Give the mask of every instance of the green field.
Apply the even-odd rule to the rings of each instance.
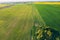
[[[56,4],[39,4],[41,5],[38,4],[36,5],[35,5],[38,10],[38,11],[45,22],[47,26],[48,26],[59,31],[60,33],[60,21],[59,23],[60,19],[60,5]]]
[[[60,5],[57,4],[36,4],[32,6],[36,8],[40,16],[40,18],[39,21],[41,21],[41,22],[38,23],[41,24],[40,26],[38,26],[37,27],[35,26],[33,27],[32,34],[34,35],[32,36],[33,38],[32,38],[33,40],[45,40],[46,39],[46,40],[60,40],[60,34],[57,34],[60,33],[60,22],[59,21],[60,21]],[[49,36],[46,35],[46,34],[44,34],[44,32],[47,32],[48,35],[51,35],[52,34],[52,36],[49,37]],[[53,36],[53,35],[58,35],[58,36]],[[48,27],[48,29],[44,29]],[[43,21],[41,21],[41,18]],[[51,30],[49,28],[51,28]],[[49,30],[50,32],[48,32]],[[47,31],[44,30],[47,30]],[[53,31],[53,30],[55,30]],[[50,32],[52,32],[50,33]],[[53,37],[51,38],[51,37]],[[55,39],[55,38],[57,38]],[[42,22],[42,23],[41,22]],[[43,24],[43,25],[42,24]],[[41,25],[42,25],[42,26]],[[45,25],[45,26],[44,26]],[[42,27],[42,28],[41,27]],[[51,31],[52,30],[52,31]],[[45,35],[45,36],[44,35]],[[59,37],[59,38],[58,38]]]
[[[60,32],[60,26],[59,28],[60,24],[60,5],[56,4],[58,5],[53,5],[47,4],[49,5],[45,4],[47,5],[43,4],[31,4],[33,5],[29,4],[18,4],[11,6],[7,8],[4,8],[0,9],[0,40],[31,40],[31,30],[33,27],[35,22],[41,25],[48,26]],[[4,6],[3,5],[3,7],[4,7]]]

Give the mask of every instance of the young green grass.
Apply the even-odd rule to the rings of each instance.
[[[60,15],[59,17],[60,13],[60,5],[56,4],[36,4],[35,6],[38,10],[40,14],[44,20],[46,24],[47,25],[52,28],[60,32],[60,28],[59,30],[60,26],[60,21],[59,23],[60,17],[59,19]]]

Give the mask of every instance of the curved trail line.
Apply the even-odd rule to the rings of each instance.
[[[38,23],[39,24],[42,26],[47,27],[46,24],[38,11],[38,10],[33,4],[33,14],[34,12],[33,16],[36,18],[33,19],[36,20]],[[34,21],[34,22],[35,22],[36,21]]]

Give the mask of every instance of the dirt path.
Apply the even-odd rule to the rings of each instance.
[[[8,8],[13,6],[15,5],[5,5],[7,6],[0,7],[0,10],[6,8]],[[3,4],[2,3],[2,5],[3,5]]]

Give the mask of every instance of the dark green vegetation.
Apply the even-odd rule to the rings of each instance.
[[[33,36],[32,36],[33,38],[32,38],[33,40],[60,40],[59,36],[60,37],[60,34],[59,33],[60,33],[60,22],[59,22],[60,21],[60,5],[57,4],[57,5],[54,4],[54,5],[53,4],[35,4],[34,6],[36,7],[40,15],[44,21],[46,25],[46,26],[49,26],[50,28],[42,28],[38,26],[37,27],[33,26],[34,28],[33,28],[34,30],[31,31],[34,31],[34,33],[32,32],[32,34]],[[42,27],[44,27],[42,26]],[[37,28],[39,28],[37,29]],[[36,33],[38,33],[36,34]],[[34,30],[35,30],[35,31]]]

